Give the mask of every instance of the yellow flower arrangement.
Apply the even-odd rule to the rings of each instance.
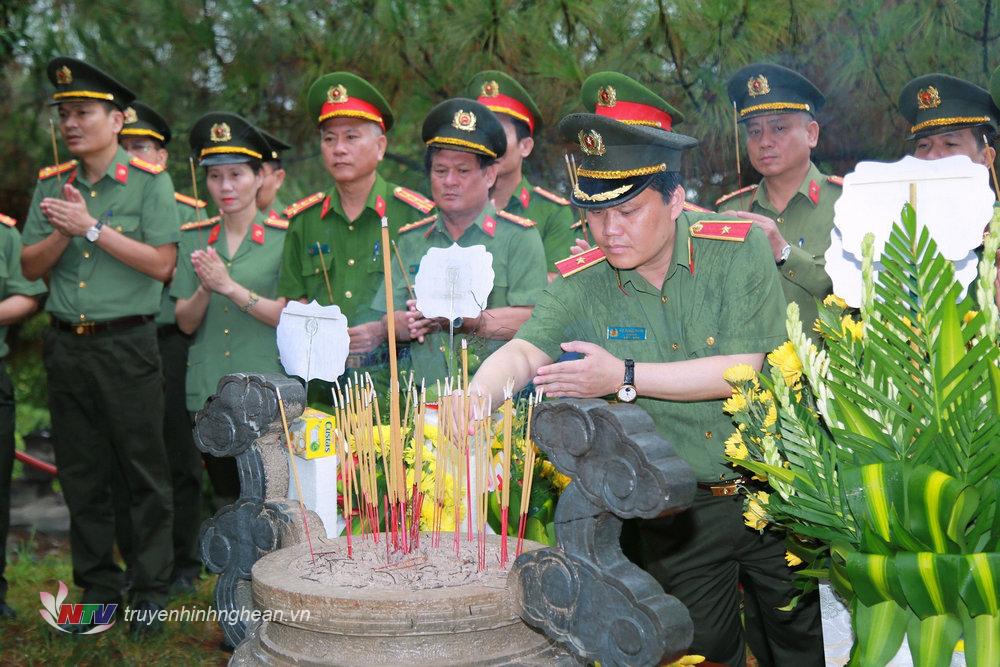
[[[853,340],[861,340],[864,335],[864,322],[856,321],[850,316],[845,314],[842,318],[841,323],[841,334],[844,336],[850,335]]]
[[[786,385],[790,388],[796,388],[800,381],[803,369],[801,361],[798,357],[791,341],[787,341],[766,356],[769,364],[778,369],[781,373]]]

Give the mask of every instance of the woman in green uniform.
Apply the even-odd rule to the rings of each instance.
[[[171,297],[176,299],[175,313],[179,329],[195,336],[189,352],[186,381],[187,407],[192,413],[202,408],[223,376],[239,372],[282,373],[274,330],[287,300],[276,295],[287,221],[266,217],[256,208],[256,194],[262,183],[261,160],[268,150],[266,139],[250,123],[235,114],[211,113],[202,116],[191,129],[190,144],[206,174],[207,188],[221,215],[214,218],[184,225]],[[218,473],[219,460],[206,462],[217,496],[235,499],[239,491],[234,465],[225,465],[232,472]]]

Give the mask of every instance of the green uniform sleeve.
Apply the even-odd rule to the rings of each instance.
[[[13,295],[33,296],[43,294],[48,290],[42,280],[28,280],[23,276],[20,259],[21,253],[21,237],[16,229],[11,229],[10,233],[6,234],[8,247],[5,256],[8,262],[5,287],[0,298],[4,298]]]
[[[780,268],[782,275],[789,281],[798,285],[808,292],[816,299],[822,299],[832,292],[832,281],[825,269],[825,254],[814,256],[801,248],[792,245],[791,252],[788,258]]]
[[[41,200],[46,196],[43,192],[44,188],[40,180],[36,185],[23,230],[22,243],[25,245],[31,245],[40,242],[49,236],[53,230],[48,220],[41,211],[40,204]]]
[[[302,260],[303,244],[302,239],[304,222],[301,218],[297,221],[292,220],[285,238],[283,249],[278,290],[279,295],[291,299],[297,300],[306,296],[307,291],[302,274]]]
[[[144,242],[155,247],[178,242],[180,238],[180,222],[172,182],[167,172],[163,172],[150,179],[142,200],[142,211],[141,215],[142,235]]]
[[[507,291],[507,301],[509,306],[532,306],[536,304],[547,284],[545,253],[539,234],[536,229],[528,229],[514,235],[509,247],[508,266],[509,285]]]
[[[726,333],[718,340],[717,354],[721,355],[763,352],[769,352],[785,340],[785,318],[786,303],[770,247],[762,231],[755,226],[732,259],[732,263],[726,273],[727,279],[723,288],[727,297],[723,303],[718,331]]]
[[[543,289],[528,321],[524,323],[514,336],[535,346],[553,360],[558,359],[562,352],[560,344],[579,338],[573,331],[573,323],[575,318],[572,314],[573,288],[565,279],[557,278],[552,284]]]
[[[193,268],[190,255],[193,250],[192,244],[182,239],[177,256],[177,262],[175,274],[170,287],[170,298],[175,299],[189,299],[195,292],[200,282]],[[195,234],[195,231],[189,231],[185,234]]]
[[[575,237],[574,231],[571,227],[574,221],[572,211],[569,206],[555,206],[551,215],[545,224],[546,234],[543,240],[547,272],[555,272],[554,263],[569,256],[570,248],[574,245]]]

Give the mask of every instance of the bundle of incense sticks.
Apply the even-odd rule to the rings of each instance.
[[[518,525],[518,534],[516,546],[516,556],[520,556],[523,551],[524,534],[529,510],[535,463],[537,449],[531,437],[531,423],[534,405],[541,400],[541,390],[536,390],[534,395],[529,396],[527,409],[526,432],[524,444],[519,524]]]
[[[296,457],[294,455],[294,448],[289,429],[284,403],[281,396],[280,388],[275,387],[276,396],[280,414],[286,446],[289,458],[289,466],[291,470],[297,495],[299,507],[309,550],[311,562],[315,563],[315,557],[309,527],[307,514],[303,500],[302,492],[297,471]]]
[[[428,523],[430,546],[440,548],[442,527],[447,518],[452,525],[454,551],[459,554],[464,511],[467,540],[478,539],[479,569],[485,569],[486,526],[491,493],[495,493],[501,513],[500,567],[506,567],[510,561],[508,545],[510,498],[515,460],[523,464],[516,555],[522,552],[534,470],[536,450],[530,439],[530,419],[540,395],[533,396],[527,401],[528,431],[523,453],[514,450],[515,419],[518,411],[513,400],[513,382],[506,383],[499,423],[495,425],[490,397],[470,396],[464,376],[438,384],[438,424],[436,440],[427,441],[427,392],[423,386],[416,388],[411,377],[405,384],[405,413],[399,416],[400,434],[386,433],[371,377],[355,375],[332,390],[336,426],[334,432],[337,455],[340,461],[341,511],[347,527],[348,557],[353,557],[353,540],[357,533],[376,542],[384,532],[387,560],[395,553],[406,555],[419,546],[421,518],[425,501],[432,504]],[[408,432],[412,427],[412,464],[405,464],[402,427]],[[425,495],[425,468],[432,453],[433,483]],[[500,459],[493,458],[493,442],[499,435]],[[380,486],[380,472],[385,486]]]

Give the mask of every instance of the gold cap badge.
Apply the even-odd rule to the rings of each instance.
[[[768,80],[763,74],[750,78],[747,83],[748,92],[751,97],[769,94],[771,91]]]
[[[584,153],[588,155],[599,156],[603,155],[606,151],[602,136],[595,130],[584,131],[580,130],[578,136],[581,148]]]
[[[68,66],[64,65],[56,71],[55,75],[57,84],[64,85],[72,83],[73,79],[72,73]]]
[[[468,111],[460,110],[455,114],[452,122],[452,126],[457,129],[464,131],[473,132],[476,128],[476,117],[474,113]]]
[[[597,95],[597,104],[604,107],[614,107],[617,100],[616,90],[612,86],[608,85],[600,88]]]
[[[349,98],[346,88],[343,84],[338,84],[338,85],[330,87],[327,92],[327,101],[330,103],[343,103],[347,102]]]
[[[481,91],[481,95],[484,97],[495,97],[499,95],[499,86],[497,82],[491,80],[483,83]]]
[[[918,90],[917,99],[918,108],[922,110],[931,109],[940,106],[941,102],[940,96],[938,90],[933,86],[928,86],[927,88]]]
[[[137,114],[133,107],[127,107],[124,112],[124,124],[132,124],[137,122],[138,120]]]
[[[212,142],[225,142],[231,140],[231,130],[227,123],[217,123],[212,126],[210,137]]]

